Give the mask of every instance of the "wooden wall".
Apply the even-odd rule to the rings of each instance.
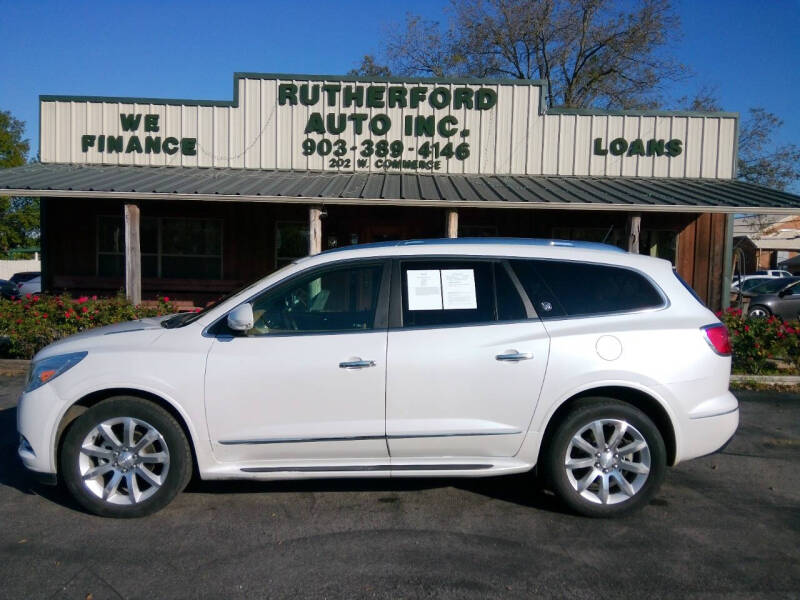
[[[223,280],[143,279],[143,299],[152,299],[159,295],[166,295],[189,304],[200,305],[247,282],[272,272],[275,267],[275,225],[277,221],[308,222],[308,206],[299,204],[164,201],[141,201],[141,217],[176,217],[217,218],[223,221]],[[123,278],[97,277],[97,215],[123,215],[123,202],[115,200],[46,199],[43,212],[43,268],[45,288],[54,291],[66,290],[73,294],[94,294],[113,295],[124,288]],[[725,216],[708,214],[643,213],[642,230],[673,230],[677,235],[677,267],[680,274],[713,310],[720,309],[725,240]],[[325,206],[325,217],[322,221],[322,248],[347,245],[355,235],[360,243],[383,240],[446,237],[445,208],[379,207],[337,206]],[[461,209],[459,213],[459,228],[463,237],[465,228],[490,226],[492,235],[551,238],[559,228],[570,227],[625,231],[627,214],[622,212],[488,209]]]
[[[703,213],[686,223],[678,237],[677,269],[682,278],[689,283],[712,310],[719,310],[722,306],[722,282],[724,266],[726,242],[726,214]]]

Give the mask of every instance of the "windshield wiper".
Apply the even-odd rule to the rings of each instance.
[[[161,322],[161,326],[168,329],[180,327],[188,323],[188,318],[196,315],[196,313],[181,313],[172,317]]]

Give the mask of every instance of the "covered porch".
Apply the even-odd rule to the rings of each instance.
[[[729,287],[733,214],[740,212],[799,213],[800,197],[736,181],[716,180],[590,177],[364,174],[155,167],[51,165],[38,164],[7,170],[0,175],[0,187],[6,194],[42,196],[43,284],[48,291],[110,295],[122,290],[134,304],[164,294],[186,306],[200,306],[249,281],[265,275],[301,256],[356,243],[435,237],[530,237],[604,241],[628,250],[668,259],[712,309],[726,305]]]

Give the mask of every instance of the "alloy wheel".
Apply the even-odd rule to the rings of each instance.
[[[79,469],[83,486],[95,497],[105,502],[118,505],[132,505],[145,501],[156,493],[166,481],[170,465],[170,453],[163,435],[154,427],[143,420],[130,417],[117,417],[103,421],[90,430],[81,444],[78,457]]]
[[[649,476],[651,465],[650,449],[643,435],[632,425],[626,421],[618,419],[599,419],[591,422],[577,430],[568,444],[564,459],[564,465],[568,481],[581,497],[593,503],[608,505],[621,503],[636,495],[643,487]]]

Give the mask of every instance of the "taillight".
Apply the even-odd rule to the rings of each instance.
[[[722,356],[730,356],[732,352],[732,348],[728,331],[726,327],[721,323],[709,325],[702,328],[705,331],[706,339],[714,352]]]

